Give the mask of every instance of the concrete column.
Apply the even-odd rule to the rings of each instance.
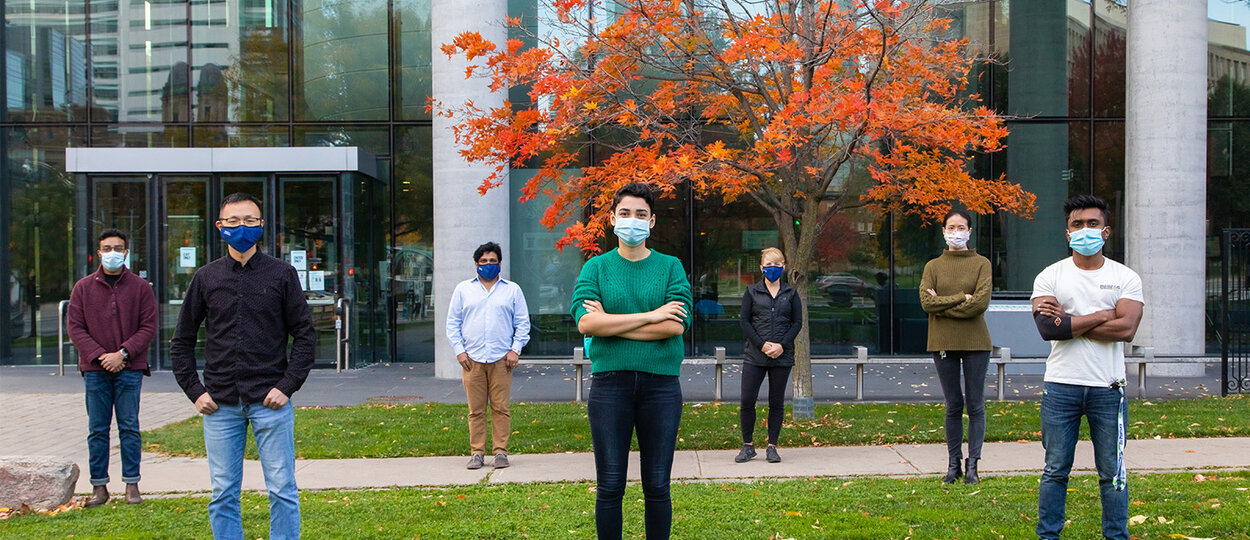
[[[504,251],[502,276],[510,277],[509,190],[507,183],[481,196],[476,190],[494,167],[468,163],[460,157],[451,131],[452,121],[436,115],[433,120],[433,164],[435,351],[435,375],[440,378],[459,379],[461,372],[446,336],[445,325],[451,295],[458,282],[475,277],[472,253],[478,245],[490,241],[500,244]],[[449,107],[471,101],[483,110],[503,104],[506,92],[490,93],[489,80],[478,75],[466,80],[465,69],[468,64],[462,57],[449,58],[440,50],[441,44],[450,43],[461,32],[475,31],[501,47],[505,46],[507,0],[432,0],[432,83],[433,97]]]
[[[1127,42],[1126,182],[1126,221],[1121,233],[1126,235],[1127,264],[1142,276],[1146,313],[1133,343],[1156,348],[1156,355],[1203,353],[1204,336],[1207,91],[1207,2],[1199,0],[1134,0],[1129,4]],[[1152,366],[1151,373],[1167,376],[1201,376],[1202,366]]]

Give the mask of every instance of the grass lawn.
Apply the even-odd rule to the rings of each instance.
[[[465,455],[468,451],[466,405],[424,403],[408,405],[371,405],[337,408],[299,408],[296,413],[296,449],[299,458],[409,457],[414,456]],[[944,443],[943,406],[939,404],[851,404],[817,405],[817,421],[806,422],[787,421],[781,433],[781,447]],[[1159,401],[1131,401],[1129,407],[1129,439],[1250,436],[1250,398],[1238,397]],[[513,453],[544,453],[592,450],[585,405],[570,403],[515,403],[512,408],[514,434],[509,445]],[[685,404],[677,449],[737,449],[740,445],[737,404]],[[986,441],[1040,440],[1039,402],[988,402]],[[202,424],[199,416],[143,434],[146,450],[180,456],[203,456]],[[762,440],[766,434],[763,426],[757,426],[756,438]],[[763,406],[758,413],[760,425],[767,416]],[[255,460],[255,452],[249,441],[248,455]]]
[[[1014,539],[1031,537],[1036,518],[1037,476],[988,477],[978,486],[944,485],[935,479],[895,479],[873,478],[674,484],[674,538],[709,539],[904,539]],[[304,537],[312,538],[411,538],[428,539],[594,538],[593,487],[587,484],[514,484],[432,489],[411,488],[374,491],[330,491],[301,493]],[[1222,473],[1197,482],[1194,474],[1130,475],[1130,516],[1140,516],[1129,528],[1134,538],[1250,538],[1250,472]],[[76,510],[54,516],[27,514],[0,521],[0,538],[209,538],[205,497],[150,499],[137,507],[113,503],[101,508]],[[1099,538],[1100,506],[1096,476],[1080,475],[1070,482],[1065,538]],[[242,502],[246,538],[267,537],[267,501],[258,494],[247,494]],[[625,496],[625,535],[636,538],[642,534],[641,488],[631,485]]]

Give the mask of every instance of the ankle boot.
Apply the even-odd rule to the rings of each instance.
[[[943,480],[944,483],[953,483],[963,475],[960,456],[953,456],[955,457],[950,457],[948,471]]]
[[[966,473],[964,482],[967,484],[975,484],[979,483],[979,478],[977,469],[978,465],[978,459],[969,458],[965,460],[966,468]]]
[[[137,483],[126,484],[125,501],[128,504],[138,504],[143,501]]]
[[[109,494],[106,486],[94,486],[92,496],[84,505],[84,507],[96,507],[105,504],[109,499]]]

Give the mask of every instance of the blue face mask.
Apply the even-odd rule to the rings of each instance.
[[[1096,254],[1104,247],[1104,241],[1102,234],[1105,228],[1083,228],[1081,230],[1069,233],[1069,246],[1078,253],[1085,256],[1091,256]]]
[[[255,245],[262,235],[263,230],[263,226],[258,226],[252,227],[240,225],[233,227],[221,227],[220,232],[221,238],[231,247],[241,253],[248,251]]]
[[[495,279],[499,275],[501,268],[501,264],[481,264],[476,267],[477,275],[485,281],[490,281]]]
[[[630,247],[634,247],[640,245],[649,237],[650,227],[650,221],[637,218],[617,218],[614,227],[614,232],[623,243]]]
[[[119,270],[124,265],[126,254],[122,252],[113,251],[108,253],[101,253],[101,263],[105,270],[111,272]]]
[[[772,282],[778,281],[784,273],[784,267],[774,266],[765,266],[763,269],[763,274],[766,280]]]

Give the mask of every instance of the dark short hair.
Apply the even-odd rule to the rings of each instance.
[[[1096,196],[1088,194],[1082,194],[1067,199],[1064,203],[1064,207],[1065,223],[1074,211],[1088,209],[1097,209],[1102,212],[1104,226],[1109,222],[1109,213],[1107,204],[1104,200]]]
[[[644,200],[653,214],[654,212],[654,193],[651,187],[647,184],[639,182],[632,182],[618,189],[614,196],[612,208],[614,211],[625,196],[631,196],[640,198]]]
[[[492,251],[502,261],[502,249],[497,243],[491,242],[487,242],[477,247],[472,258],[475,263],[485,254]]]
[[[219,208],[219,215],[226,205],[243,202],[250,202],[254,203],[263,215],[263,206],[261,200],[252,195],[244,192],[235,192],[223,198]]]
[[[954,216],[958,216],[963,217],[966,221],[970,229],[973,221],[970,216],[966,211],[958,209],[950,209],[946,214],[942,222],[943,227],[946,226],[950,218]]]
[[[128,239],[126,234],[120,230],[115,228],[107,228],[102,231],[97,240],[97,247],[100,241],[101,242],[108,238],[118,238],[122,240],[124,247],[128,248]]]

